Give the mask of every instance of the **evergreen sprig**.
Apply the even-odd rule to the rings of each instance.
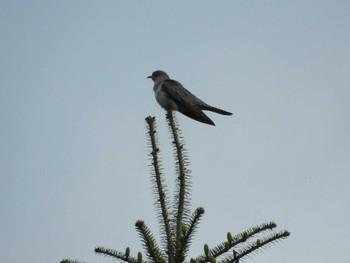
[[[146,118],[147,128],[147,138],[150,151],[149,155],[151,159],[151,179],[158,221],[160,227],[161,245],[158,244],[151,231],[141,219],[134,224],[139,235],[146,253],[147,260],[144,260],[141,252],[138,252],[136,257],[130,256],[130,248],[128,247],[122,252],[101,247],[95,248],[95,252],[112,258],[129,263],[181,263],[185,262],[186,257],[201,219],[204,214],[204,209],[200,207],[195,210],[191,214],[190,210],[191,192],[191,179],[187,154],[182,136],[176,120],[172,112],[167,112],[166,118],[171,135],[175,161],[175,168],[176,178],[173,204],[171,207],[162,169],[158,145],[155,117],[149,116]],[[196,257],[190,259],[189,263],[238,263],[241,259],[281,240],[288,237],[290,234],[287,230],[276,232],[273,230],[278,226],[273,221],[255,226],[235,235],[228,232],[225,241],[212,248],[205,243],[203,247],[204,253]],[[65,259],[60,263],[80,263],[82,262]]]
[[[135,225],[145,249],[147,253],[147,255],[150,261],[156,263],[161,263],[166,262],[165,258],[153,235],[149,229],[142,220],[138,220]]]
[[[59,262],[61,263],[84,263],[84,262],[76,260],[64,259]]]
[[[127,246],[126,251],[127,252],[123,253],[112,249],[107,249],[102,247],[99,247],[95,248],[95,253],[102,254],[102,255],[111,257],[115,259],[118,259],[125,262],[132,263],[150,263],[146,261],[144,261],[142,259],[142,255],[139,251],[137,258],[130,256],[130,250]]]
[[[182,262],[184,259],[185,246],[183,244],[182,231],[183,225],[187,223],[189,219],[190,209],[190,186],[191,186],[189,170],[187,168],[188,164],[186,152],[184,146],[183,140],[181,136],[181,132],[178,127],[177,122],[173,115],[173,111],[169,111],[166,113],[166,117],[168,124],[169,129],[173,139],[172,143],[174,148],[174,154],[176,162],[175,165],[175,169],[177,174],[176,181],[176,189],[174,199],[174,213],[177,213],[172,226],[175,230],[175,244],[176,262]],[[190,241],[188,238],[188,242]]]
[[[150,144],[151,149],[150,154],[152,158],[152,164],[153,168],[151,172],[153,176],[151,178],[154,186],[153,190],[155,199],[156,210],[158,214],[161,236],[165,245],[167,252],[168,263],[173,263],[174,248],[173,235],[173,229],[169,223],[171,219],[169,215],[169,203],[167,195],[167,190],[165,186],[164,179],[163,175],[161,171],[161,162],[159,156],[159,149],[157,145],[156,126],[154,117],[149,116],[145,119],[148,127],[148,140]]]

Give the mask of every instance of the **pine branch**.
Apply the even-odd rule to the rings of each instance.
[[[84,262],[76,260],[64,259],[59,262],[61,263],[84,263]]]
[[[168,204],[165,187],[163,187],[164,183],[162,182],[164,181],[163,176],[161,172],[160,163],[158,156],[159,149],[157,146],[156,128],[155,121],[155,117],[148,116],[146,119],[148,126],[148,139],[151,144],[151,151],[153,170],[152,172],[154,176],[153,177],[155,184],[156,205],[158,205],[161,211],[161,215],[159,216],[160,220],[160,226],[163,233],[163,238],[165,235],[167,249],[168,261],[169,263],[173,263],[173,235],[172,230],[170,224],[170,220],[168,210]]]
[[[143,261],[141,256],[141,260],[140,257],[136,258],[129,255],[130,251],[128,248],[127,248],[125,253],[120,252],[115,250],[110,249],[106,249],[102,247],[99,247],[95,248],[95,253],[102,254],[106,256],[112,257],[112,258],[121,260],[122,261],[130,263],[147,263],[147,261]],[[139,253],[140,255],[140,252]]]
[[[172,135],[173,139],[174,150],[177,162],[176,163],[176,170],[178,175],[177,180],[177,187],[175,195],[175,211],[177,211],[175,226],[176,245],[176,254],[179,255],[179,251],[181,239],[181,231],[182,225],[188,218],[190,202],[190,193],[189,189],[190,187],[189,174],[186,168],[187,165],[186,160],[187,159],[184,148],[184,144],[181,139],[180,134],[180,130],[176,127],[178,126],[172,112],[168,111],[166,115],[167,122]],[[179,262],[179,259],[175,260]]]
[[[192,215],[189,223],[186,227],[183,223],[182,228],[181,246],[179,250],[177,258],[185,258],[189,248],[191,241],[200,221],[200,220],[204,214],[204,210],[202,207],[198,207]]]
[[[241,259],[246,256],[252,254],[253,252],[258,250],[266,246],[274,243],[288,237],[291,234],[287,231],[281,231],[277,233],[274,233],[261,239],[257,239],[254,243],[251,243],[242,249],[235,251],[233,256],[230,256],[219,262],[222,263],[238,263],[240,259]]]
[[[169,214],[168,200],[163,176],[161,170],[159,155],[159,150],[157,146],[156,126],[154,117],[148,116],[146,120],[148,127],[148,138],[150,145],[150,155],[152,159],[152,177],[154,188],[155,203],[158,208],[158,217],[161,229],[162,240],[164,251],[161,250],[151,232],[142,220],[137,221],[135,225],[147,254],[149,261],[143,261],[141,252],[138,253],[137,258],[131,257],[129,248],[123,253],[113,250],[99,247],[95,249],[95,252],[129,263],[180,263],[184,262],[188,250],[199,223],[204,213],[204,208],[197,208],[190,217],[190,189],[191,185],[189,173],[187,169],[188,162],[183,144],[183,140],[175,118],[172,112],[167,112],[166,118],[168,122],[168,126],[173,138],[174,153],[176,161],[175,171],[177,175],[173,214]],[[266,231],[272,231],[277,225],[273,222],[269,222],[249,229],[233,237],[231,233],[227,233],[227,241],[224,242],[211,249],[205,243],[204,248],[204,253],[195,259],[191,258],[190,263],[216,263],[219,257],[219,263],[238,263],[240,259],[255,253],[261,249],[291,235],[288,231],[282,231],[277,233],[273,233],[257,239],[256,235],[261,235]],[[77,261],[70,261],[68,260],[61,263],[80,263]]]
[[[147,252],[147,255],[150,260],[155,263],[162,263],[166,262],[161,250],[157,244],[154,237],[149,229],[145,224],[143,221],[139,220],[135,223],[136,228],[143,243],[144,247]]]
[[[271,222],[263,224],[253,227],[233,237],[228,232],[228,236],[227,241],[224,242],[209,250],[209,252],[199,256],[200,257],[194,258],[195,262],[201,263],[209,261],[208,260],[208,255],[213,256],[211,257],[217,258],[230,250],[237,245],[246,241],[251,238],[257,234],[261,233],[268,230],[271,230],[277,226],[274,222]]]

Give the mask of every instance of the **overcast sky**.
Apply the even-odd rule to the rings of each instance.
[[[0,28],[0,134],[0,262],[59,262],[64,257],[89,262],[114,262],[93,252],[95,247],[102,246],[123,251],[129,245],[134,256],[142,247],[133,223],[142,218],[158,237],[157,223],[149,171],[150,167],[144,118],[149,115],[156,116],[165,177],[171,192],[175,180],[173,155],[164,113],[154,99],[153,82],[145,78],[155,70],[162,69],[200,98],[212,105],[233,112],[233,117],[207,113],[217,126],[202,124],[177,113],[190,159],[193,179],[192,208],[203,206],[206,211],[189,254],[190,258],[199,255],[205,242],[211,247],[225,240],[227,230],[236,233],[264,222],[275,221],[279,230],[289,229],[292,236],[244,262],[274,263],[281,262],[350,262],[350,16],[350,1],[176,1],[17,1],[0,1]]]

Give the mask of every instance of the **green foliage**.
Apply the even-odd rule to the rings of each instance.
[[[85,262],[74,260],[64,259],[59,262],[61,263],[83,263]]]
[[[160,263],[165,260],[165,258],[161,250],[155,240],[151,232],[148,228],[144,223],[143,221],[139,220],[138,220],[135,225],[137,230],[139,233],[142,242],[147,253],[148,258],[153,262],[158,263]]]
[[[127,247],[125,252],[125,256],[128,260],[130,253],[130,249],[131,248]]]
[[[142,262],[142,253],[140,252],[138,252],[137,257],[137,262],[140,263]]]
[[[159,221],[161,241],[159,245],[150,230],[142,220],[138,220],[135,224],[136,229],[139,234],[141,241],[146,252],[147,261],[144,260],[141,252],[138,252],[136,257],[130,256],[130,247],[125,248],[125,253],[101,247],[96,247],[94,252],[130,263],[180,263],[185,262],[188,252],[199,223],[204,213],[204,209],[200,207],[196,209],[191,213],[190,205],[191,181],[188,159],[181,133],[172,112],[168,112],[166,116],[169,129],[171,134],[175,160],[175,170],[176,174],[175,189],[173,204],[171,205],[162,170],[155,120],[155,118],[150,116],[146,117],[147,129],[147,137],[149,145],[151,162],[151,175],[157,215]],[[269,222],[253,227],[233,236],[229,231],[225,241],[210,249],[206,243],[203,247],[204,253],[195,258],[191,258],[189,262],[192,263],[229,263],[239,262],[239,260],[265,247],[283,239],[291,234],[287,231],[273,232],[277,225],[273,222]],[[79,263],[76,261],[72,261],[66,260],[61,263]]]

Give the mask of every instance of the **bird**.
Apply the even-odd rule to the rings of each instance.
[[[178,111],[188,117],[200,122],[211,125],[215,126],[214,122],[202,111],[211,111],[219,114],[226,115],[232,115],[232,113],[209,105],[198,98],[189,91],[179,82],[175,80],[171,79],[167,73],[161,70],[156,70],[151,75],[147,77],[153,80],[154,84],[153,88],[155,95],[156,100],[161,107],[167,111]]]

